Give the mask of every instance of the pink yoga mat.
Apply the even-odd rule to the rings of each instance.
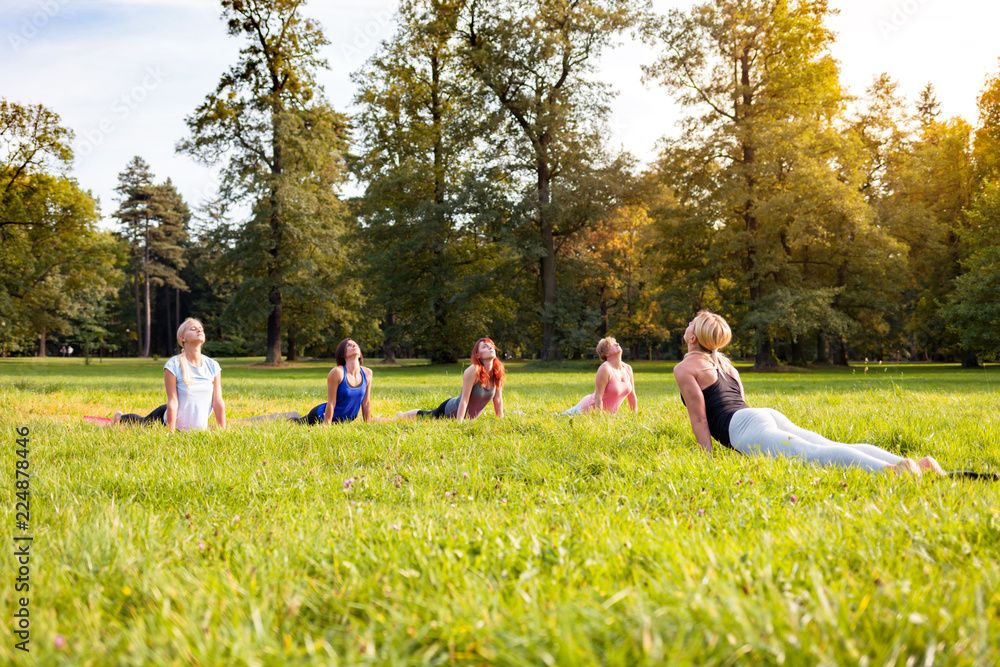
[[[106,425],[114,423],[114,420],[111,418],[92,416],[84,416],[83,419],[100,425]]]

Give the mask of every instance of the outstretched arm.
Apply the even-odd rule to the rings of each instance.
[[[342,366],[336,366],[330,372],[327,379],[328,389],[328,399],[326,408],[324,412],[324,425],[331,425],[337,398],[339,385],[343,379],[345,371]]]
[[[699,445],[707,455],[712,453],[712,441],[707,419],[703,394],[694,374],[684,369],[674,367],[674,376],[685,402],[694,434]]]
[[[164,378],[166,393],[168,398],[165,419],[167,427],[170,433],[175,431],[179,403],[177,391],[177,380],[173,373],[165,369],[164,372]]]
[[[456,415],[456,420],[459,422],[463,421],[467,411],[473,385],[475,384],[476,378],[475,367],[470,365],[463,374],[463,381],[459,404]]]
[[[603,401],[603,396],[610,378],[611,371],[607,364],[602,364],[598,369],[595,380],[594,405],[594,409],[599,410],[604,410]]]
[[[226,421],[225,406],[222,395],[221,380],[221,374],[217,374],[213,380],[213,413],[217,423],[217,427],[222,428],[226,428]]]
[[[493,400],[493,404],[496,415],[501,418],[503,417],[503,404],[502,389],[498,387],[494,395]]]
[[[627,398],[630,408],[633,413],[637,413],[638,407],[633,371],[631,365],[625,365],[628,373],[631,386],[631,390]]]
[[[367,382],[366,391],[361,404],[362,419],[367,423],[371,421],[370,406],[370,399],[372,383],[373,372],[369,369],[362,367],[362,372],[367,375]]]

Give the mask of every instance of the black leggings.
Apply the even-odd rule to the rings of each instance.
[[[320,422],[320,418],[318,414],[319,409],[326,404],[320,404],[311,409],[307,415],[303,417],[291,418],[290,421],[310,425],[314,425]]]
[[[436,419],[443,418],[447,416],[445,412],[447,404],[452,399],[448,398],[436,408],[432,410],[417,410],[417,416],[430,416]]]
[[[167,405],[165,404],[156,408],[145,417],[135,414],[123,414],[118,423],[127,424],[135,424],[150,425],[156,422],[163,424],[163,418],[167,409]]]

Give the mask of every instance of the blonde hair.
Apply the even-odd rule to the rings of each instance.
[[[611,342],[617,340],[613,337],[606,337],[601,339],[598,343],[596,347],[596,351],[599,358],[603,361],[607,360],[606,354],[608,349],[611,345]]]
[[[181,339],[189,322],[195,322],[204,327],[203,323],[196,318],[188,317],[181,323],[176,332],[176,336],[178,344],[181,348],[181,353],[177,355],[180,363],[183,383],[187,386],[191,385],[189,365],[183,350],[183,342]]]
[[[693,330],[702,354],[708,356],[715,367],[724,369],[731,366],[729,359],[719,351],[732,340],[732,332],[730,326],[723,317],[707,310],[700,310],[692,321]]]

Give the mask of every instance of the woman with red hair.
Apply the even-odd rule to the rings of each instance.
[[[497,356],[495,343],[490,338],[481,338],[474,344],[470,357],[471,365],[464,371],[462,387],[460,395],[446,400],[433,410],[414,409],[396,414],[397,418],[411,418],[417,416],[430,416],[436,418],[453,418],[460,422],[464,419],[475,419],[489,403],[493,403],[495,414],[499,417],[503,418],[503,406],[502,389],[505,379],[505,368]]]

